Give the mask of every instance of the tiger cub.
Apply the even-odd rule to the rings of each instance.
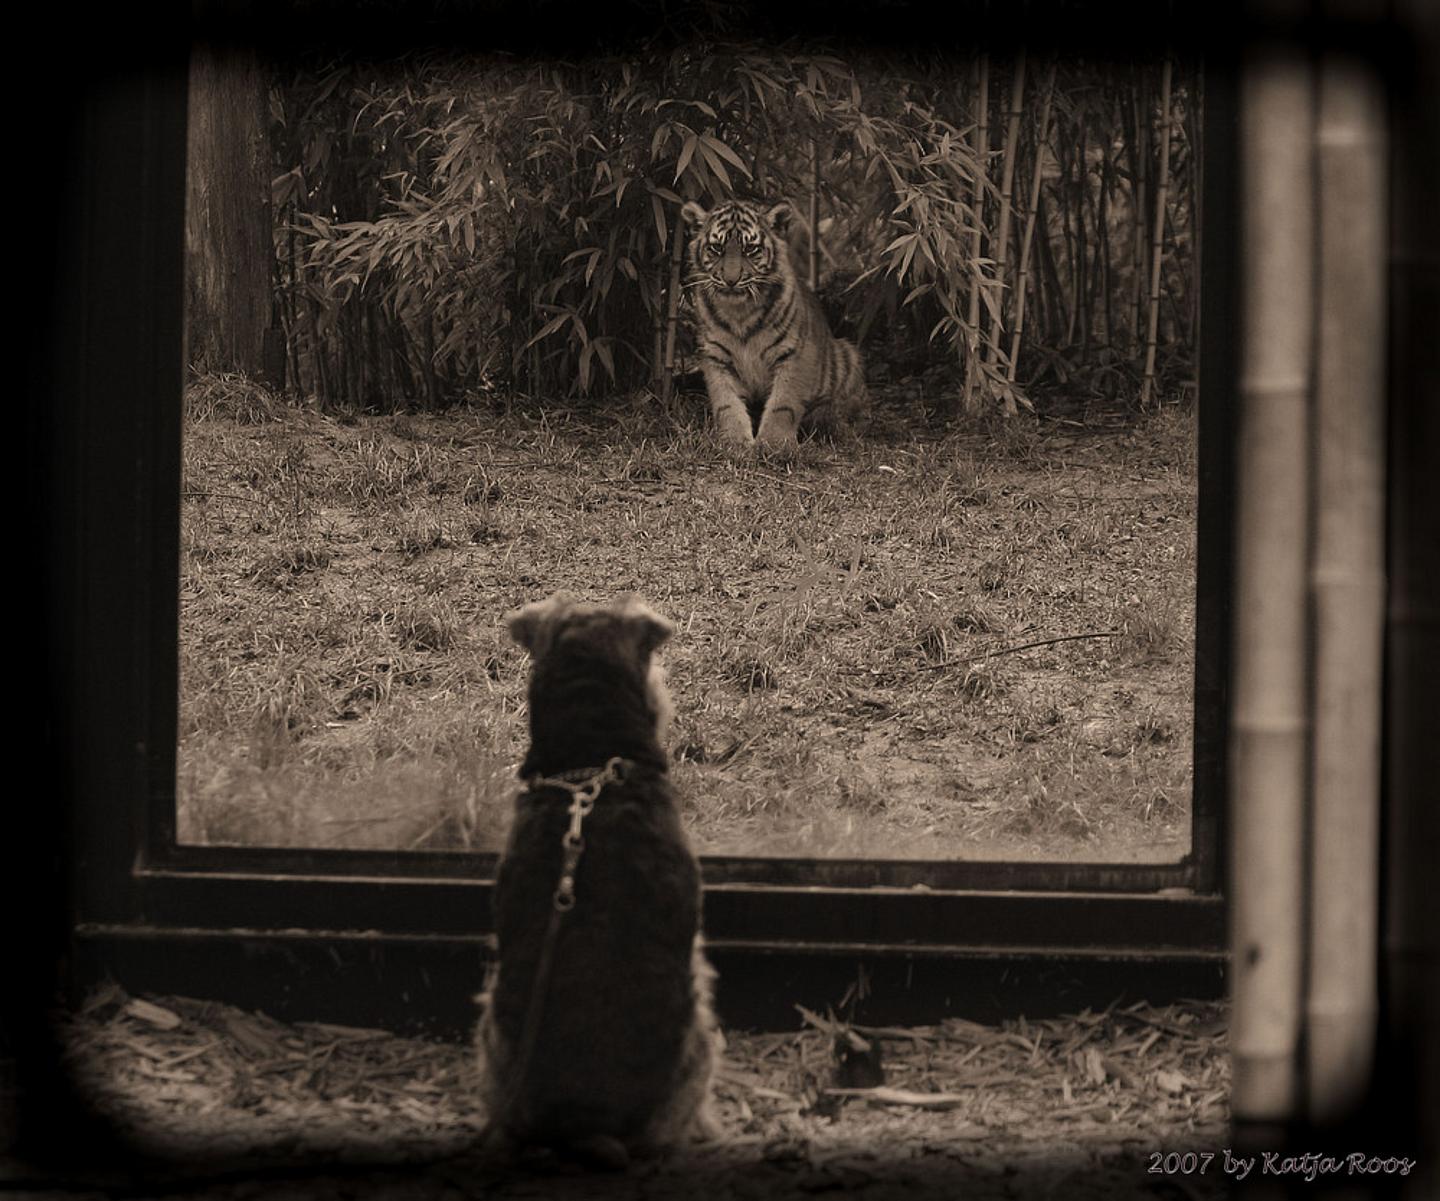
[[[686,285],[694,304],[698,349],[710,403],[723,442],[775,449],[795,446],[800,428],[824,433],[865,411],[869,401],[859,351],[853,343],[832,336],[818,300],[797,274],[789,238],[795,213],[783,202],[768,208],[732,199],[707,212],[692,200],[681,211],[692,233]]]

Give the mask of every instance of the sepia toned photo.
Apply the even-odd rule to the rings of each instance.
[[[238,6],[199,4],[185,36],[76,94],[52,153],[63,196],[46,239],[54,329],[36,340],[38,532],[54,556],[43,645],[57,705],[41,736],[63,768],[55,807],[28,815],[36,913],[4,1034],[0,1184],[59,1197],[655,1198],[698,1188],[726,1197],[1217,1198],[1302,1187],[1421,1199],[1435,1183],[1433,916],[1422,887],[1433,837],[1420,718],[1433,630],[1431,342],[1434,237],[1414,199],[1434,175],[1433,79],[1393,39],[1423,16],[1324,12],[1284,30],[1249,17],[1228,37],[1168,9],[1132,23],[1093,4],[867,37],[871,15],[803,16],[703,0],[572,14],[296,4],[280,34]]]

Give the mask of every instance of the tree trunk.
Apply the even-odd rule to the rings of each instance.
[[[191,59],[187,155],[186,256],[187,359],[197,370],[242,373],[279,385],[283,379],[283,340],[272,334],[272,240],[267,75],[254,51],[238,47],[214,48],[197,44]]]

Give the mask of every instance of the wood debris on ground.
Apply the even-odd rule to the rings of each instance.
[[[959,1179],[967,1197],[1205,1197],[1222,1195],[1227,1182],[1214,1176],[1172,1179],[1148,1170],[1153,1152],[1216,1151],[1227,1145],[1230,1070],[1224,1007],[1218,1002],[1184,1002],[1158,1008],[1139,1002],[1047,1020],[1016,1019],[994,1027],[954,1017],[927,1028],[866,1027],[800,1010],[793,1033],[730,1033],[715,1088],[726,1137],[674,1156],[639,1161],[618,1181],[543,1160],[501,1173],[466,1162],[484,1125],[473,1054],[468,1046],[318,1022],[287,1023],[215,1002],[168,996],[132,998],[111,985],[65,1021],[68,1065],[118,1128],[177,1163],[309,1164],[304,1186],[272,1165],[266,1184],[237,1182],[234,1169],[178,1193],[172,1180],[164,1195],[218,1200],[234,1197],[651,1196],[685,1172],[705,1171],[708,1191],[724,1196],[765,1197],[842,1190],[884,1197],[934,1184],[934,1195],[952,1195]],[[352,1178],[337,1193],[315,1169],[347,1163],[379,1165],[368,1192]],[[864,1047],[870,1085],[857,1087],[845,1061]],[[402,1188],[388,1165],[411,1165]]]

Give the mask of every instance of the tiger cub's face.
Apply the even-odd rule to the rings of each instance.
[[[784,238],[793,211],[783,202],[765,210],[742,201],[726,201],[708,212],[692,200],[683,207],[682,214],[692,233],[691,257],[698,274],[691,282],[713,291],[744,293],[777,276],[783,266]]]

